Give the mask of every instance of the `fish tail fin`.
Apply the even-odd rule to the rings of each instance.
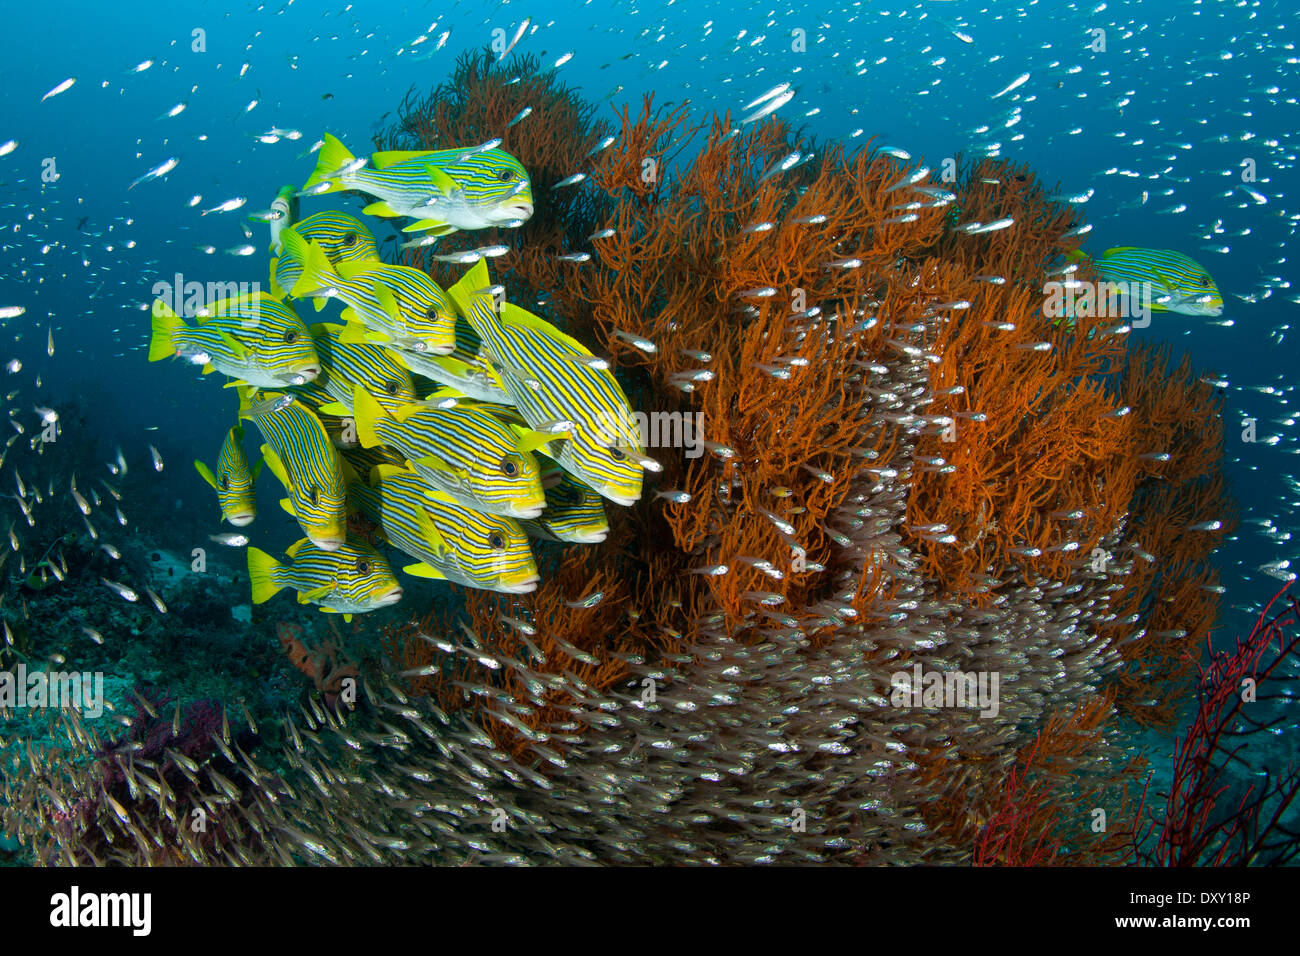
[[[184,322],[163,300],[159,299],[154,302],[152,310],[152,335],[149,348],[148,361],[153,362],[168,358],[176,353],[175,336],[184,329]]]
[[[304,191],[325,182],[328,186],[324,193],[342,191],[347,188],[336,174],[339,169],[352,162],[355,158],[339,139],[326,132],[323,136],[323,144],[318,154],[318,160],[314,171],[303,187]]]
[[[477,333],[482,336],[481,326],[485,318],[482,313],[485,306],[489,316],[495,313],[495,304],[492,294],[487,290],[491,283],[490,275],[485,261],[481,259],[447,290],[459,312]]]
[[[276,583],[272,577],[281,565],[270,555],[254,546],[247,549],[249,575],[251,583],[252,602],[257,604],[264,603],[281,590],[283,585]]]
[[[290,296],[297,298],[308,296],[321,289],[335,284],[338,277],[324,251],[316,244],[307,240],[294,229],[288,228],[281,233],[282,252],[301,265],[302,272],[289,291]]]
[[[375,430],[375,422],[385,415],[383,408],[364,388],[357,386],[354,390],[353,415],[358,441],[364,447],[369,448],[381,444]]]

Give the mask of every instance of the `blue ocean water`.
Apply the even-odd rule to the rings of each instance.
[[[1286,248],[1298,221],[1286,186],[1295,169],[1298,10],[1285,2],[912,2],[760,7],[714,2],[298,3],[136,4],[129,9],[83,1],[13,7],[0,42],[0,141],[17,145],[1,159],[0,305],[26,309],[3,326],[1,360],[20,359],[23,402],[45,406],[73,400],[90,409],[104,461],[120,446],[135,469],[148,469],[150,443],[167,461],[152,490],[159,542],[182,550],[217,517],[210,492],[188,464],[195,457],[211,462],[230,422],[235,399],[188,367],[145,362],[153,284],[163,281],[265,282],[266,227],[246,215],[268,206],[281,184],[304,182],[316,161],[306,151],[327,130],[363,153],[411,87],[423,93],[448,76],[456,56],[529,24],[515,50],[561,66],[559,75],[612,120],[625,104],[635,111],[645,94],[735,116],[767,90],[788,82],[796,93],[779,112],[809,135],[854,146],[875,137],[935,169],[954,156],[996,155],[1023,162],[1071,197],[1092,228],[1085,247],[1142,246],[1182,250],[1211,271],[1226,301],[1219,320],[1164,314],[1131,335],[1185,351],[1204,374],[1227,381],[1227,468],[1243,521],[1218,554],[1225,594],[1221,635],[1239,633],[1297,561],[1296,423],[1293,414],[1296,302]],[[163,177],[128,186],[172,157],[178,164]],[[1246,419],[1256,420],[1257,442],[1241,440]],[[237,210],[205,212],[231,199],[247,199]],[[380,240],[397,231],[388,223],[372,223]],[[225,252],[248,243],[257,251],[246,256]],[[69,77],[74,85],[41,99]]]

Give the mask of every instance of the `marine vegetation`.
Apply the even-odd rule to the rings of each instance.
[[[1146,345],[1120,316],[1079,314],[1068,324],[1043,313],[1047,283],[1098,277],[1076,256],[1083,223],[1026,168],[1000,159],[960,160],[948,174],[915,168],[897,148],[813,142],[776,117],[745,123],[647,99],[608,122],[528,56],[499,63],[488,52],[463,56],[448,83],[408,99],[375,148],[390,155],[492,143],[528,171],[532,217],[470,232],[420,225],[441,235],[406,241],[398,262],[449,290],[484,259],[506,296],[606,360],[641,425],[641,448],[658,465],[636,503],[606,510],[609,532],[581,547],[535,539],[537,588],[509,593],[444,583],[425,614],[381,634],[387,669],[361,668],[357,707],[302,707],[303,729],[289,717],[273,791],[292,793],[292,814],[270,799],[257,857],[308,862],[1017,864],[1175,862],[1182,857],[1143,826],[1165,786],[1146,788],[1136,734],[1173,731],[1193,711],[1199,651],[1211,638],[1222,592],[1210,557],[1235,516],[1223,477],[1223,402],[1185,360]],[[1190,795],[1176,783],[1163,829],[1204,826],[1218,790]],[[1272,820],[1262,848],[1289,839]]]

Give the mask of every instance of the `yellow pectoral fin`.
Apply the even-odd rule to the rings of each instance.
[[[287,470],[275,451],[269,444],[263,444],[260,449],[267,466],[286,490],[291,489],[291,482],[287,474]]]
[[[363,213],[367,215],[386,217],[397,217],[402,214],[396,211],[385,201],[378,201],[368,205],[363,209]]]
[[[446,580],[446,575],[430,565],[426,563],[420,562],[403,567],[403,571],[408,574],[413,576],[431,579],[442,580]]]
[[[296,511],[290,498],[279,499],[279,504],[282,509],[292,517],[297,518]]]
[[[425,169],[433,186],[445,196],[451,196],[459,187],[456,181],[442,169],[431,164],[426,164]]]
[[[375,280],[373,287],[376,298],[381,308],[389,318],[396,322],[401,320],[401,311],[391,288]]]
[[[435,553],[442,554],[448,550],[445,540],[434,526],[432,519],[424,508],[418,506],[415,510],[418,526],[426,544],[431,545]]]
[[[331,584],[306,591],[300,592],[300,596],[304,603],[319,600],[329,595],[333,589],[333,585]]]
[[[247,354],[246,348],[229,333],[222,330],[218,330],[218,336],[231,352],[234,357],[241,360],[245,358]]]
[[[194,465],[201,477],[215,490],[218,486],[215,476],[209,467],[201,461],[195,460]]]
[[[436,236],[446,235],[456,231],[459,228],[439,220],[429,219],[422,219],[404,227],[402,232],[429,232]]]

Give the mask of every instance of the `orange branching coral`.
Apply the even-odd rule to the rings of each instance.
[[[526,597],[467,593],[463,611],[435,614],[392,640],[390,655],[420,680],[407,688],[470,720],[527,773],[572,761],[598,767],[607,750],[695,815],[769,821],[775,813],[821,813],[820,835],[781,837],[804,860],[842,852],[874,861],[969,859],[976,834],[997,812],[1020,753],[1012,794],[1050,794],[1061,815],[1010,814],[1073,853],[1105,858],[1115,841],[1069,830],[1095,806],[1120,806],[1133,768],[1112,738],[1117,714],[1159,724],[1172,710],[1149,705],[1188,677],[1180,652],[1205,635],[1218,610],[1206,559],[1215,536],[1186,529],[1232,516],[1220,481],[1221,433],[1215,396],[1163,356],[1131,345],[1117,316],[1045,316],[1048,283],[1062,279],[1077,241],[1072,206],[1051,199],[1026,169],[982,159],[949,184],[915,171],[883,151],[803,143],[775,118],[737,130],[728,116],[695,125],[684,105],[645,103],[611,129],[531,62],[491,63],[484,56],[463,59],[451,84],[424,101],[411,100],[382,146],[409,150],[500,138],[531,170],[539,213],[521,228],[452,235],[405,257],[445,285],[459,277],[445,253],[500,243],[508,249],[491,267],[509,295],[606,356],[645,424],[648,452],[662,467],[635,508],[611,508],[608,540],[579,550],[536,546],[543,583]],[[890,702],[890,681],[908,667],[1006,674],[999,705],[986,715]],[[753,859],[752,844],[717,838],[715,858]],[[652,770],[635,753],[645,740],[663,754]],[[828,771],[834,753],[856,762],[850,773]]]
[[[355,664],[345,656],[336,640],[326,640],[313,648],[306,645],[301,639],[303,629],[301,625],[282,622],[276,626],[281,645],[293,666],[311,679],[318,693],[331,705],[343,689],[345,680],[358,678],[358,670]]]

